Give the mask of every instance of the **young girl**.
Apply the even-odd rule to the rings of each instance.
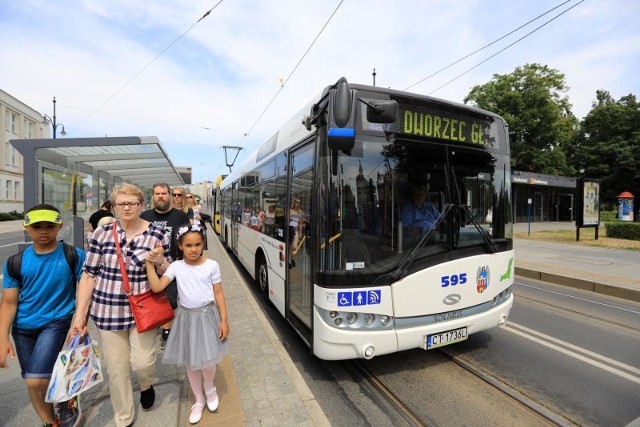
[[[154,257],[147,257],[146,266],[151,289],[155,292],[162,291],[175,277],[177,284],[179,303],[171,332],[165,347],[163,362],[169,364],[186,365],[188,379],[195,398],[195,403],[191,409],[189,423],[194,424],[200,421],[205,403],[210,411],[217,411],[219,400],[213,382],[217,365],[228,352],[228,340],[229,330],[226,304],[222,288],[220,270],[217,262],[202,257],[204,242],[203,230],[198,225],[190,225],[179,228],[178,237],[179,260],[171,263],[160,279],[156,273],[153,261]],[[205,395],[201,387],[203,378]]]

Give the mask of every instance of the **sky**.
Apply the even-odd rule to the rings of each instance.
[[[473,87],[528,64],[538,63],[564,73],[573,114],[581,120],[590,110],[598,89],[608,91],[616,100],[628,94],[640,95],[640,2],[636,0],[303,0],[158,0],[153,2],[134,0],[0,0],[0,88],[41,113],[52,116],[55,96],[57,123],[65,126],[66,137],[157,136],[174,165],[192,167],[194,182],[212,180],[229,171],[222,146],[240,146],[236,165],[278,130],[288,119],[327,86],[344,77],[351,83],[373,84],[375,68],[375,85],[461,102]],[[229,162],[237,153],[229,150]]]

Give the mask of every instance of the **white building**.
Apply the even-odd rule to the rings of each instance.
[[[0,212],[24,211],[23,159],[19,152],[8,142],[13,139],[30,139],[45,138],[49,136],[49,123],[43,123],[43,115],[37,111],[0,89],[0,124],[4,125],[3,130],[0,134]]]

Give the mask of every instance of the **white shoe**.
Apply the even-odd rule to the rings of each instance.
[[[208,391],[205,391],[206,397],[207,406],[209,410],[209,411],[213,412],[217,410],[219,405],[219,399],[217,393],[216,387],[212,387],[214,388]]]
[[[189,423],[191,424],[195,424],[199,422],[201,420],[204,406],[205,406],[204,403],[199,403],[197,402],[192,406],[191,411],[189,418]]]

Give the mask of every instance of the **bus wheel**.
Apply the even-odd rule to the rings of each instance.
[[[261,293],[268,299],[268,268],[264,256],[261,256],[258,261],[257,266],[256,282]]]

